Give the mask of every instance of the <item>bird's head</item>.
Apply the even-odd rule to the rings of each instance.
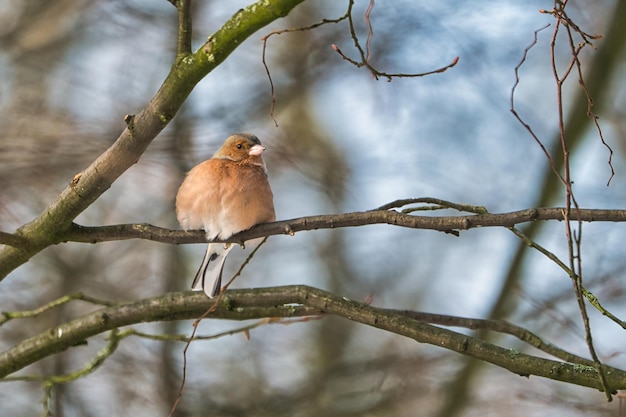
[[[227,138],[225,142],[219,150],[214,154],[214,158],[228,159],[237,162],[248,160],[253,163],[262,165],[261,153],[266,149],[255,135],[243,133],[237,133],[239,134],[234,134]]]

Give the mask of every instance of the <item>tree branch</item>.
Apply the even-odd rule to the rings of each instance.
[[[370,46],[373,33],[370,18],[370,14],[374,4],[371,0],[364,16],[368,29],[368,35],[366,43],[366,51],[364,51],[357,36],[352,13],[352,9],[354,5],[354,0],[349,0],[349,5],[346,14],[349,24],[349,31],[355,47],[359,53],[361,60],[357,61],[344,54],[336,44],[331,45],[332,49],[340,55],[346,61],[358,68],[366,67],[377,81],[381,77],[385,77],[389,83],[394,78],[402,78],[421,77],[444,72],[453,67],[459,62],[459,56],[455,57],[449,64],[434,70],[421,73],[388,73],[380,71],[370,64],[371,51]]]
[[[90,337],[112,329],[143,322],[167,321],[195,319],[205,313],[215,303],[202,293],[192,292],[179,292],[133,302],[123,303],[99,310],[53,328],[20,343],[15,347],[0,354],[0,377],[3,377],[43,358],[80,344]],[[274,294],[261,291],[231,291],[227,292],[220,305],[207,317],[236,320],[244,320],[268,317],[294,317],[321,314],[320,310],[303,306],[283,305],[284,294]]]
[[[582,364],[588,366],[595,366],[595,362],[563,350],[550,343],[545,341],[535,334],[528,330],[503,320],[491,320],[461,317],[406,310],[400,310],[390,309],[385,311],[393,312],[422,322],[449,327],[460,327],[475,330],[485,330],[510,335],[552,356],[567,362]]]
[[[237,234],[223,242],[239,243],[259,237],[294,233],[304,231],[350,227],[378,224],[387,224],[401,227],[451,232],[481,227],[509,227],[528,222],[554,220],[563,220],[563,207],[528,209],[506,213],[502,213],[438,217],[410,215],[391,210],[382,210],[302,217],[259,225],[249,230]],[[94,243],[108,241],[134,239],[143,239],[172,244],[203,243],[207,242],[204,231],[193,231],[171,230],[148,224],[125,224],[106,226],[90,227],[73,224],[71,228],[65,232],[57,243],[69,241],[75,242]],[[599,221],[610,222],[626,222],[626,210],[600,209],[580,209],[575,217],[587,222]]]
[[[176,0],[175,5],[178,11],[178,31],[177,54],[176,61],[177,63],[192,53],[191,47],[192,35],[191,3],[191,0]]]
[[[533,375],[601,390],[602,386],[596,369],[583,359],[580,363],[559,362],[530,355],[497,346],[479,339],[421,322],[417,314],[377,308],[307,286],[285,286],[281,287],[238,290],[229,290],[215,310],[207,317],[243,320],[265,317],[293,317],[309,315],[332,314],[411,338],[419,342],[441,347],[488,362],[523,376]],[[0,354],[0,377],[4,377],[43,358],[74,346],[92,336],[112,329],[139,323],[197,318],[216,303],[200,293],[182,292],[104,308],[41,333]],[[626,372],[605,366],[607,381],[612,390],[626,389]],[[575,360],[575,356],[571,354],[570,359]]]

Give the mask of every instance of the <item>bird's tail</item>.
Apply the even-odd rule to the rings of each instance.
[[[203,290],[208,297],[212,298],[221,292],[221,284],[222,272],[225,260],[229,252],[235,246],[231,244],[216,243],[212,243],[207,245],[207,250],[197,273],[192,284],[192,290],[197,291]]]

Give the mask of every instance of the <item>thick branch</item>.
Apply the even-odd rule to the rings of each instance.
[[[446,232],[464,230],[480,227],[511,227],[521,223],[536,221],[563,220],[563,208],[538,208],[498,214],[484,214],[440,217],[411,215],[388,210],[383,210],[303,217],[264,224],[238,234],[227,240],[229,242],[241,242],[258,237],[285,234],[291,234],[301,231],[360,226],[376,224],[386,224],[409,228],[434,230]],[[117,240],[140,239],[177,244],[207,242],[203,231],[189,231],[171,230],[147,224],[128,224],[94,227],[87,227],[73,224],[71,228],[63,234],[58,243],[66,241],[92,243]],[[570,215],[570,220],[617,222],[626,222],[626,210],[582,209]]]
[[[195,319],[201,316],[216,302],[208,298],[202,293],[180,292],[104,308],[46,331],[29,339],[23,341],[13,348],[0,354],[0,378],[18,370],[41,359],[80,344],[90,337],[106,331],[125,326],[145,322],[169,321],[189,319]],[[293,317],[322,314],[320,310],[302,306],[284,305],[284,294],[274,295],[252,290],[236,291],[230,290],[222,300],[221,305],[206,317],[236,320],[256,319],[266,317]]]
[[[101,155],[86,169],[74,177],[68,186],[37,218],[17,230],[16,235],[28,243],[18,246],[0,246],[0,280],[46,247],[59,242],[60,237],[72,227],[72,221],[106,191],[118,177],[139,160],[144,151],[161,130],[170,122],[197,83],[227,58],[239,45],[253,33],[278,18],[285,16],[304,0],[261,0],[238,11],[196,52],[176,61],[162,85],[145,109],[136,115],[128,115],[125,119],[127,127],[111,147]],[[188,0],[180,0],[181,29],[190,31],[191,27],[187,12]],[[178,50],[187,49],[186,41],[187,33],[181,33],[182,40]]]
[[[241,320],[264,317],[291,317],[324,313],[332,314],[411,338],[421,343],[426,343],[441,347],[491,363],[523,376],[534,375],[602,390],[597,370],[586,363],[572,363],[550,360],[503,348],[478,339],[418,321],[403,312],[381,309],[346,299],[321,290],[305,286],[286,286],[281,287],[227,291],[220,305],[207,317]],[[94,335],[119,327],[144,322],[187,319],[199,317],[216,302],[199,293],[186,292],[169,294],[160,297],[104,308],[35,336],[0,354],[0,376],[3,377],[43,358],[71,347]],[[614,390],[626,388],[626,371],[605,367],[609,385]]]

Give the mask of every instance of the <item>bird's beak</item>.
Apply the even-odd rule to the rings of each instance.
[[[261,155],[262,152],[266,149],[264,146],[257,144],[250,148],[249,153],[250,156],[256,156]]]

